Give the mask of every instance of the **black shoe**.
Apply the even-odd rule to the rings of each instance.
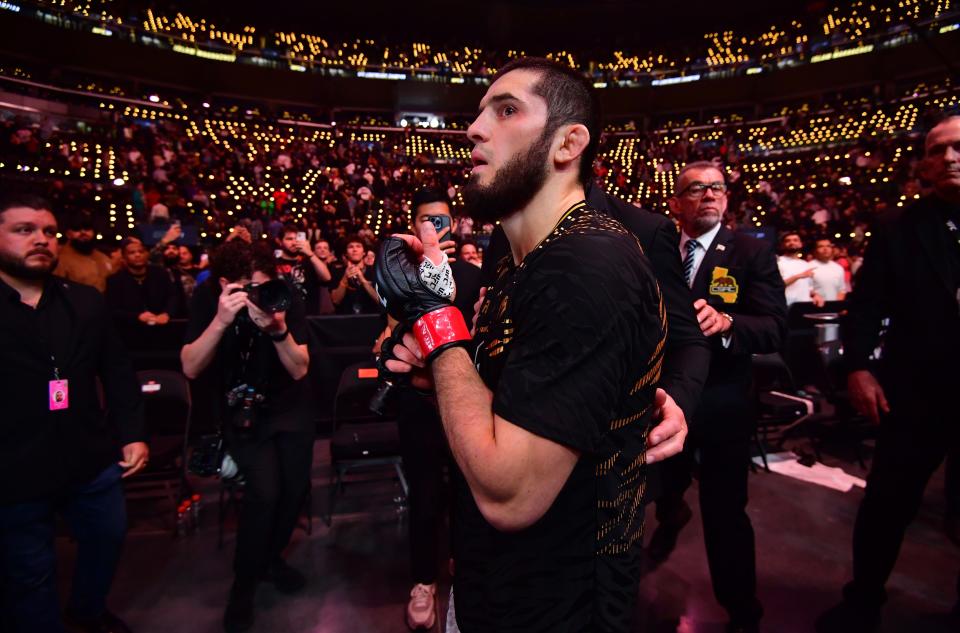
[[[99,617],[95,618],[83,617],[68,609],[64,614],[64,621],[71,629],[84,633],[133,633],[128,625],[115,615],[108,611],[104,611]]]
[[[822,613],[815,622],[815,632],[820,633],[874,633],[879,630],[880,620],[880,608],[860,606],[850,602],[844,601]]]
[[[298,592],[304,588],[306,584],[306,578],[301,572],[289,565],[284,560],[280,559],[271,565],[266,574],[265,579],[273,583],[277,590],[285,594],[292,594]]]
[[[230,594],[223,618],[223,625],[226,633],[241,633],[250,629],[254,622],[254,599],[256,588],[256,584],[240,584],[235,581],[231,589]]]
[[[683,503],[676,516],[667,521],[661,521],[655,530],[647,547],[647,556],[653,563],[660,564],[667,560],[675,548],[679,535],[683,528],[692,519],[692,512],[688,505]]]

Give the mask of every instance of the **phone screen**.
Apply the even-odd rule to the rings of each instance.
[[[304,232],[297,232],[297,240],[300,241],[305,241],[306,239],[306,233]]]

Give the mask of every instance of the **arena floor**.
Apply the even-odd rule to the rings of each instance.
[[[307,573],[310,582],[304,593],[292,598],[277,594],[272,587],[263,587],[257,595],[258,617],[254,631],[265,633],[403,633],[403,611],[409,588],[406,533],[407,524],[393,506],[396,485],[386,481],[348,489],[348,496],[340,501],[331,529],[318,517],[326,512],[330,460],[326,441],[319,440],[315,449],[313,535],[297,529],[287,560]],[[766,611],[762,630],[778,633],[812,632],[815,616],[838,600],[840,588],[849,572],[851,526],[863,490],[842,493],[760,470],[750,478],[750,512],[757,535],[759,594]],[[228,522],[223,550],[217,548],[216,484],[207,489],[200,530],[185,538],[173,540],[148,505],[136,501],[132,507],[132,526],[111,599],[112,610],[122,615],[137,633],[213,633],[221,630],[220,620],[231,578],[233,524]],[[936,633],[960,630],[960,623],[945,616],[954,603],[960,553],[939,530],[944,505],[942,469],[929,487],[921,515],[911,527],[889,586],[890,600],[884,615],[883,633]],[[699,515],[686,528],[671,559],[641,579],[637,632],[722,633],[726,616],[713,599],[704,553]],[[59,541],[62,554],[60,584],[67,585],[72,547],[66,538]],[[866,476],[857,465],[827,456],[825,460],[858,476]],[[686,496],[697,513],[695,490]],[[443,578],[442,593],[448,592],[449,577]]]

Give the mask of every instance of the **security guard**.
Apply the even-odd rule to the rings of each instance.
[[[664,491],[657,504],[658,527],[651,540],[649,554],[654,561],[664,561],[675,545],[677,536],[692,514],[682,497],[690,483],[695,454],[699,462],[700,479],[699,494],[707,554],[715,596],[731,617],[728,632],[756,632],[763,609],[756,597],[756,579],[753,529],[746,511],[750,445],[755,423],[751,394],[752,368],[751,355],[778,351],[786,330],[786,309],[784,287],[772,248],[760,240],[731,231],[720,224],[728,203],[724,174],[714,163],[702,161],[688,164],[680,171],[675,194],[668,200],[672,213],[679,219],[682,231],[680,245],[684,274],[691,288],[700,328],[711,344],[713,361],[685,451],[661,465]]]

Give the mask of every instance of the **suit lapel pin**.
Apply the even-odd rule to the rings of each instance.
[[[716,246],[716,250],[719,251],[725,251],[725,245],[721,244],[719,244]]]

